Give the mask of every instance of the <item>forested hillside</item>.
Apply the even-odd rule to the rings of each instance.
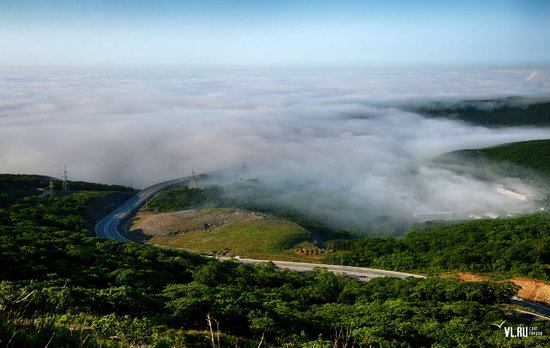
[[[454,152],[450,154],[461,156],[472,159],[484,161],[487,163],[496,167],[510,164],[533,171],[542,177],[550,184],[550,140],[538,140],[519,142],[481,149],[463,150]],[[512,169],[508,165],[507,170],[507,174],[525,174],[520,172],[520,168]]]
[[[540,213],[511,219],[479,220],[453,224],[440,222],[432,222],[414,226],[406,235],[399,239],[393,238],[369,238],[353,241],[349,240],[332,242],[335,248],[347,250],[330,255],[325,260],[330,263],[360,266],[370,266],[403,271],[420,270],[432,272],[453,271],[469,271],[483,273],[500,273],[504,275],[527,276],[542,279],[550,279],[550,213]]]
[[[533,215],[505,219],[470,221],[456,223],[430,222],[414,226],[401,238],[366,238],[359,240],[348,240],[332,241],[329,246],[341,251],[326,257],[325,262],[361,266],[371,266],[404,271],[416,270],[433,272],[458,271],[499,274],[506,276],[526,276],[546,280],[550,279],[550,213],[541,212]],[[539,184],[542,197],[550,185],[550,140],[537,140],[507,144],[483,149],[457,151],[443,156],[436,160],[451,163],[466,163],[488,169],[505,176],[513,176]],[[547,205],[548,201],[539,204]]]
[[[504,99],[482,100],[474,100],[451,103],[437,102],[417,108],[411,109],[427,117],[442,118],[446,118],[464,121],[473,124],[491,127],[496,126],[550,126],[550,101],[530,101],[519,98],[508,98]]]
[[[31,188],[43,178],[35,177],[2,176],[2,197],[0,204],[0,345],[11,347],[124,347],[132,345],[163,347],[271,347],[398,346],[475,346],[542,347],[550,343],[546,337],[506,338],[503,332],[491,324],[506,319],[511,324],[519,324],[519,318],[510,314],[503,306],[516,291],[510,284],[486,282],[474,283],[437,279],[376,279],[365,284],[320,270],[302,275],[268,266],[254,267],[202,258],[184,252],[161,249],[138,243],[120,243],[97,239],[85,228],[87,207],[107,193],[103,186],[89,185],[77,192],[53,197],[40,197]],[[550,325],[541,322],[536,325],[544,332],[549,332]]]

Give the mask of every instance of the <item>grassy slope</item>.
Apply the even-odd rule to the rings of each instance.
[[[310,233],[296,223],[286,220],[267,215],[257,215],[240,209],[228,208],[204,208],[168,213],[159,213],[140,212],[133,222],[129,237],[144,235],[146,241],[153,244],[179,248],[193,252],[219,254],[226,252],[227,255],[256,258],[275,259],[293,259],[299,256],[295,254],[295,248],[306,248],[311,249],[315,246],[308,241]],[[305,256],[301,259],[319,260],[318,258]],[[206,230],[202,227],[206,222],[212,226]]]
[[[208,253],[214,253],[223,252],[225,248],[233,255],[238,255],[242,257],[273,259],[292,255],[296,246],[308,239],[309,233],[299,226],[291,222],[277,219],[267,219],[248,222],[241,224],[222,227],[207,231],[197,230],[169,237],[153,237],[149,242],[183,249],[195,252]]]
[[[317,255],[301,255],[296,253],[295,249],[313,249],[317,246],[307,240],[316,239],[321,235],[330,235],[332,231],[300,218],[294,218],[278,211],[268,211],[269,219],[257,221],[247,221],[234,225],[218,226],[206,232],[202,228],[184,233],[176,233],[170,236],[156,236],[151,239],[150,243],[180,248],[194,252],[209,253],[218,253],[228,249],[231,255],[259,258],[283,260],[298,260],[308,262],[318,262],[321,257]],[[236,207],[245,212],[266,210],[253,204],[249,206],[239,201],[233,201],[224,196],[223,189],[215,186],[203,189],[197,189],[179,188],[161,192],[150,201],[149,208],[157,212],[171,212],[194,208],[201,208],[201,215],[207,212],[220,211]],[[214,216],[200,223],[200,227],[205,223],[220,220]],[[184,228],[190,221],[182,221],[180,227]],[[220,206],[225,208],[209,208],[212,206]]]

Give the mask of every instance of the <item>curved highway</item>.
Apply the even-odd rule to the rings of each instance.
[[[550,307],[537,303],[526,300],[515,296],[511,298],[511,303],[514,304],[534,310],[545,315],[550,316]],[[547,317],[543,317],[547,320],[549,320],[549,318]]]
[[[400,272],[391,271],[362,267],[346,266],[327,264],[310,263],[285,261],[275,261],[256,259],[236,258],[220,257],[219,260],[235,260],[242,263],[254,265],[264,263],[271,262],[278,267],[300,272],[310,271],[316,268],[323,268],[334,273],[342,273],[347,275],[364,281],[379,277],[390,277],[403,279],[408,277],[425,278],[424,276]]]
[[[119,226],[127,219],[131,217],[136,212],[144,205],[147,199],[151,198],[158,193],[163,190],[187,184],[189,180],[189,177],[185,177],[164,182],[148,187],[132,197],[120,206],[108,214],[96,224],[95,229],[96,236],[107,239],[123,242],[132,242],[123,236],[120,232]]]

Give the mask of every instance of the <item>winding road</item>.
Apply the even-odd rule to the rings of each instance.
[[[119,226],[127,219],[131,217],[135,213],[146,203],[147,199],[151,198],[161,191],[167,189],[188,184],[189,180],[188,176],[183,178],[166,181],[149,187],[141,191],[114,210],[108,214],[96,224],[95,229],[96,236],[107,239],[123,242],[131,242],[130,240],[123,236],[120,232]]]
[[[550,307],[537,303],[533,302],[517,297],[513,296],[510,303],[514,304],[534,310],[547,316],[550,316]],[[547,317],[543,317],[547,320],[550,320],[550,318]]]
[[[424,276],[400,272],[382,270],[362,267],[345,266],[326,264],[305,263],[301,262],[281,261],[271,261],[278,267],[292,270],[298,272],[312,271],[315,268],[323,268],[334,273],[342,273],[361,280],[367,280],[379,277],[391,277],[404,279],[410,277],[425,278]],[[247,264],[258,264],[270,262],[269,260],[238,258],[219,257],[220,260],[235,260]]]

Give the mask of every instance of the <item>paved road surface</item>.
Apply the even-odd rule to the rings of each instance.
[[[147,199],[151,198],[159,192],[163,190],[188,183],[189,178],[185,177],[164,182],[154,185],[143,190],[128,200],[106,216],[95,225],[95,232],[98,237],[123,242],[131,242],[120,233],[119,227],[123,221],[139,210],[140,207],[144,205]]]
[[[545,315],[550,316],[550,307],[536,303],[528,301],[524,299],[517,297],[512,297],[511,303],[519,305],[528,308],[536,310],[536,311]]]
[[[277,267],[284,268],[299,272],[303,272],[312,270],[315,268],[324,268],[335,273],[342,273],[363,280],[367,280],[379,277],[388,277],[401,278],[401,279],[410,277],[425,278],[423,276],[400,272],[388,271],[362,267],[342,266],[338,265],[320,264],[296,262],[284,261],[272,261]],[[268,260],[254,259],[236,258],[233,260],[248,264],[257,264],[269,262]],[[232,258],[223,257],[218,259],[227,260]]]

